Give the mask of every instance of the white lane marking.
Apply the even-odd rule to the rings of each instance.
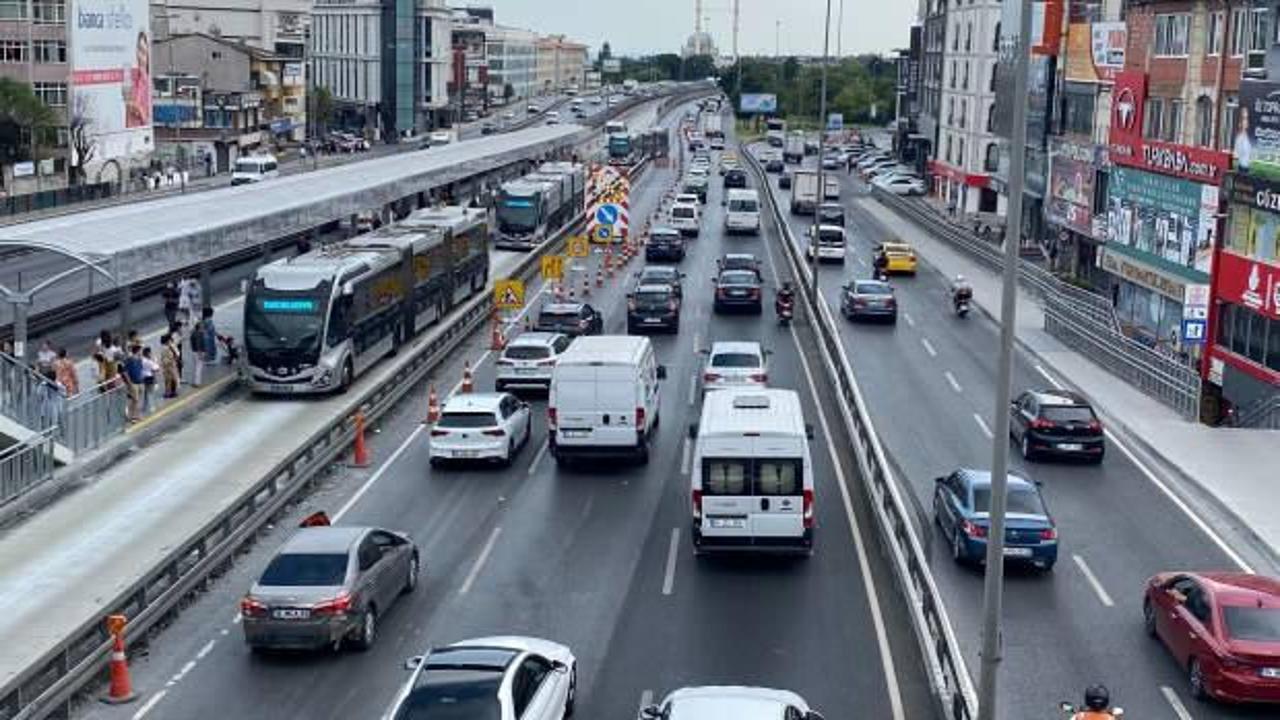
[[[927,337],[921,337],[921,343],[925,349],[928,354],[932,357],[937,357],[937,352],[930,342]]]
[[[665,596],[670,596],[674,588],[675,571],[678,554],[680,531],[678,527],[672,529],[663,582],[662,593]]]
[[[501,526],[496,526],[493,530],[481,551],[459,590],[459,595],[466,595],[481,571],[488,557],[492,551],[501,532]]]
[[[697,372],[690,375],[690,381],[688,401],[688,405],[691,407],[695,405],[697,396]]]
[[[908,313],[905,312],[901,314],[903,318],[907,323],[909,327],[915,327],[915,322],[912,316]]]
[[[801,343],[795,326],[789,327],[791,337],[799,355],[812,397],[819,410],[818,416],[826,441],[827,450],[833,466],[857,556],[861,575],[863,579],[876,636],[878,649],[891,706],[893,720],[906,720],[894,661],[880,604],[876,582],[871,570],[861,530],[853,508],[846,475],[840,462],[826,415],[821,411],[822,405],[812,371],[809,366],[808,357]],[[771,244],[766,246],[770,261],[770,270],[776,284],[781,284]]]
[[[988,439],[993,439],[994,435],[986,423],[980,415],[975,412],[972,416]]]
[[[1108,429],[1104,432],[1108,439],[1125,454],[1128,459],[1208,538],[1224,552],[1242,572],[1253,574],[1257,571],[1237,552],[1198,515],[1166,484],[1162,481],[1123,443]]]
[[[695,332],[692,345],[694,354],[699,354],[701,349],[700,347],[701,337],[700,332]]]
[[[211,639],[196,653],[196,660],[201,660],[209,654],[213,650],[216,641]]]
[[[146,716],[167,694],[167,690],[160,690],[143,704],[132,716],[132,720],[140,720]]]
[[[529,468],[527,473],[530,477],[534,475],[541,461],[547,452],[549,445],[548,443],[542,443]]]
[[[640,709],[642,710],[653,703],[654,693],[652,690],[647,689],[642,691],[640,701]]]
[[[1049,381],[1056,389],[1064,389],[1064,386],[1044,369],[1041,365],[1037,364],[1035,366],[1036,371]]]
[[[418,425],[395,450],[374,472],[332,517],[334,523],[338,522],[353,507],[399,458],[419,436],[424,431],[425,425]]]
[[[1114,607],[1114,602],[1101,583],[1081,555],[1077,554],[1072,554],[1073,560],[1094,590],[1105,607]]]
[[[951,371],[945,371],[944,375],[948,382],[956,393],[960,393],[964,391]]]
[[[195,668],[196,664],[196,660],[190,660],[184,664],[176,674],[172,677],[171,682],[174,683],[180,682],[191,670]]]
[[[691,470],[691,459],[692,455],[691,448],[688,438],[685,438],[682,449],[682,454],[681,471],[683,475],[688,475]]]
[[[1191,715],[1182,702],[1176,692],[1170,686],[1161,686],[1161,692],[1179,719],[1180,720],[1193,720]]]
[[[242,618],[241,614],[238,612],[233,616],[232,624],[239,624]]]
[[[863,257],[859,256],[855,256],[855,259],[858,264],[863,267],[867,265],[866,261]]]

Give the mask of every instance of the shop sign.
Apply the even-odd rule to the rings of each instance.
[[[1109,144],[1110,161],[1117,164],[1184,178],[1198,182],[1219,184],[1230,166],[1231,154],[1199,147],[1181,145],[1143,138],[1142,133],[1146,86],[1146,75],[1140,71],[1125,71],[1117,75],[1113,92]]]
[[[1248,80],[1240,82],[1240,109],[1233,147],[1236,168],[1241,172],[1256,176],[1280,179],[1280,83],[1261,81]]]
[[[1186,284],[1140,262],[1101,246],[1098,255],[1098,265],[1104,270],[1174,300],[1180,302],[1185,298]]]
[[[1247,307],[1256,312],[1280,320],[1280,266],[1243,257],[1225,250],[1220,253],[1217,286],[1218,296],[1232,303]]]
[[[1107,240],[1191,271],[1210,272],[1217,233],[1217,218],[1219,203],[1219,188],[1170,177],[1124,168],[1114,168],[1111,173],[1107,201]]]

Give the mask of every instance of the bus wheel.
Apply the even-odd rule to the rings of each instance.
[[[350,359],[344,363],[341,377],[341,381],[339,386],[338,393],[343,394],[349,390],[353,382],[353,369]]]

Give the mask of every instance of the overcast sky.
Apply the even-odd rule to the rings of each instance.
[[[563,33],[592,46],[593,55],[603,41],[609,41],[616,54],[630,55],[677,51],[694,28],[694,0],[452,0],[451,5],[491,5],[498,23],[529,28],[541,33]],[[741,0],[740,51],[744,54],[773,54],[775,47],[775,22],[781,20],[780,49],[782,54],[821,54],[825,0]],[[908,35],[917,4],[915,0],[845,0],[842,46],[845,54],[872,52],[882,53],[908,45]],[[704,27],[724,54],[731,53],[732,0],[703,0]],[[831,53],[837,50],[837,20],[840,0],[832,0],[832,24]]]

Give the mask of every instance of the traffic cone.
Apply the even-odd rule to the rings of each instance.
[[[491,345],[490,349],[494,351],[501,351],[505,346],[505,340],[502,329],[502,322],[499,313],[495,307],[491,317]]]
[[[439,399],[433,383],[429,387],[427,409],[427,413],[423,424],[433,424],[439,419],[440,413]]]
[[[554,290],[554,296],[556,302],[563,302],[565,295],[564,286],[562,282],[557,281],[555,285]]]
[[[365,439],[365,419],[363,410],[357,410],[354,421],[355,425],[355,435],[353,447],[353,465],[356,467],[366,467],[369,463],[369,454]]]
[[[584,273],[582,288],[582,296],[584,299],[590,297],[590,290],[591,284],[588,276]]]
[[[133,683],[129,676],[129,661],[124,655],[124,615],[114,615],[107,619],[115,641],[111,647],[111,659],[108,665],[111,677],[111,684],[102,701],[111,705],[122,705],[126,702],[132,702],[138,698],[137,694],[133,692]]]
[[[472,372],[468,361],[464,363],[463,377],[460,391],[463,393],[471,393],[474,389],[474,382]]]
[[[605,266],[605,274],[607,279],[612,279],[613,275],[613,255],[611,246],[606,246],[605,251],[605,258],[604,262]]]
[[[603,272],[601,265],[597,265],[596,280],[595,282],[596,288],[602,288],[604,283]]]

